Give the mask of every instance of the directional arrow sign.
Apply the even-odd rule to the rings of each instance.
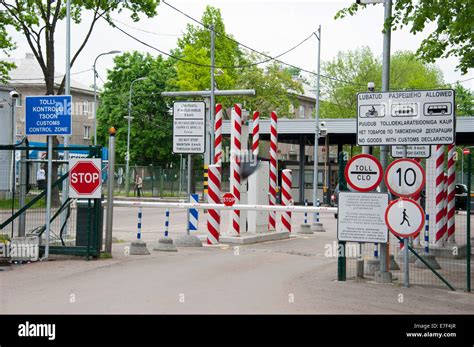
[[[420,205],[412,199],[401,198],[391,202],[387,208],[385,214],[385,219],[387,226],[391,232],[403,238],[411,237],[417,234],[423,228],[424,222],[424,212]]]
[[[347,183],[354,189],[358,191],[365,192],[372,191],[378,186],[382,179],[382,174],[383,170],[382,167],[377,159],[371,155],[367,154],[361,154],[352,158],[347,164],[344,172]]]
[[[409,197],[414,196],[421,192],[425,184],[425,174],[424,170],[420,164],[413,160],[404,158],[396,160],[387,167],[385,174],[385,182],[389,191],[393,194],[400,197]]]

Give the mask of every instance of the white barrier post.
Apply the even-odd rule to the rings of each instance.
[[[142,207],[139,207],[138,210],[137,234],[137,240],[131,243],[130,250],[130,255],[148,255],[150,254],[146,246],[145,242],[141,240],[142,217]]]
[[[221,202],[221,176],[220,174],[221,170],[219,165],[209,165],[208,176],[209,181],[208,192],[208,199],[209,203],[220,204]],[[220,210],[210,209],[209,208],[207,216],[207,244],[219,244],[220,226]]]
[[[278,140],[277,123],[278,116],[274,110],[271,114],[270,141],[270,170],[269,193],[269,205],[276,205],[276,199],[277,177],[278,176],[277,159]],[[272,210],[269,214],[269,230],[273,231],[276,230],[276,213]]]
[[[455,160],[456,150],[454,144],[450,144],[452,145],[448,145],[448,178],[447,201],[447,239],[449,244],[455,244],[455,182],[456,177],[455,168]]]
[[[170,211],[167,207],[165,214],[165,226],[164,237],[160,238],[157,245],[152,249],[156,251],[172,252],[176,252],[177,250],[173,243],[173,241],[169,236],[168,238],[169,222]]]
[[[241,150],[241,137],[242,115],[241,107],[236,103],[232,109],[231,120],[232,123],[231,128],[231,150],[230,173],[230,189],[235,198],[235,203],[239,204],[240,200],[241,180],[240,154]],[[231,224],[229,230],[229,236],[240,236],[240,210],[234,210],[231,214]]]
[[[292,192],[291,194],[292,182],[292,171],[288,169],[282,170],[282,205],[287,206],[293,205]],[[281,215],[281,221],[283,225],[283,229],[291,234],[291,212],[283,212]]]

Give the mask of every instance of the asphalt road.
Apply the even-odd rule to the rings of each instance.
[[[474,312],[473,294],[417,286],[406,288],[393,284],[375,284],[371,280],[336,282],[336,258],[326,256],[325,251],[336,238],[335,220],[332,215],[321,216],[327,232],[310,235],[294,235],[290,239],[238,247],[223,245],[194,248],[181,248],[175,253],[164,253],[151,250],[163,231],[164,217],[162,212],[152,209],[143,209],[143,238],[148,244],[151,254],[147,256],[135,256],[127,255],[128,242],[115,243],[113,247],[113,259],[95,261],[71,260],[58,260],[13,266],[13,270],[0,272],[0,312],[5,313],[470,313]],[[124,208],[114,208],[114,236],[123,241],[135,240],[136,232],[136,209]],[[172,211],[170,237],[185,233],[186,218],[184,212]],[[295,216],[295,231],[303,216]],[[223,213],[224,231],[228,217]],[[202,222],[198,234],[205,233]]]

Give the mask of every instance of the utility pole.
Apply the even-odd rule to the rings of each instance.
[[[209,165],[213,164],[214,152],[214,128],[215,106],[215,78],[214,74],[215,58],[215,36],[214,25],[210,25],[211,45],[210,50],[211,58],[211,65],[210,70],[211,76],[210,77],[211,82],[210,103],[210,124],[209,128],[210,132],[210,142]]]
[[[316,92],[315,127],[315,139],[313,161],[314,161],[313,168],[313,206],[316,206],[317,202],[318,188],[318,145],[320,135],[319,132],[319,123],[320,101],[320,63],[321,41],[321,24],[318,28],[318,33],[315,33],[315,35],[318,39],[318,46],[317,69],[317,79]],[[316,222],[317,220],[317,213],[313,213],[313,221]]]
[[[391,33],[391,29],[389,28],[384,30],[383,45],[382,79],[382,92],[386,92],[389,91],[390,73],[390,55]],[[388,243],[380,243],[380,271],[375,274],[376,281],[382,283],[388,283],[392,282],[392,274],[389,270],[390,261],[389,254]],[[388,154],[389,146],[380,146],[380,162],[384,172],[388,164]],[[385,0],[384,5],[384,24],[391,17],[392,9],[392,0]],[[380,184],[381,192],[387,192],[387,188],[383,179]]]

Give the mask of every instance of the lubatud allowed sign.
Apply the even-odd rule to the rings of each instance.
[[[401,145],[417,145],[452,144],[455,140],[455,92],[451,89],[444,90],[422,90],[364,93],[357,93],[357,108],[358,112],[357,127],[357,144],[362,146]]]

